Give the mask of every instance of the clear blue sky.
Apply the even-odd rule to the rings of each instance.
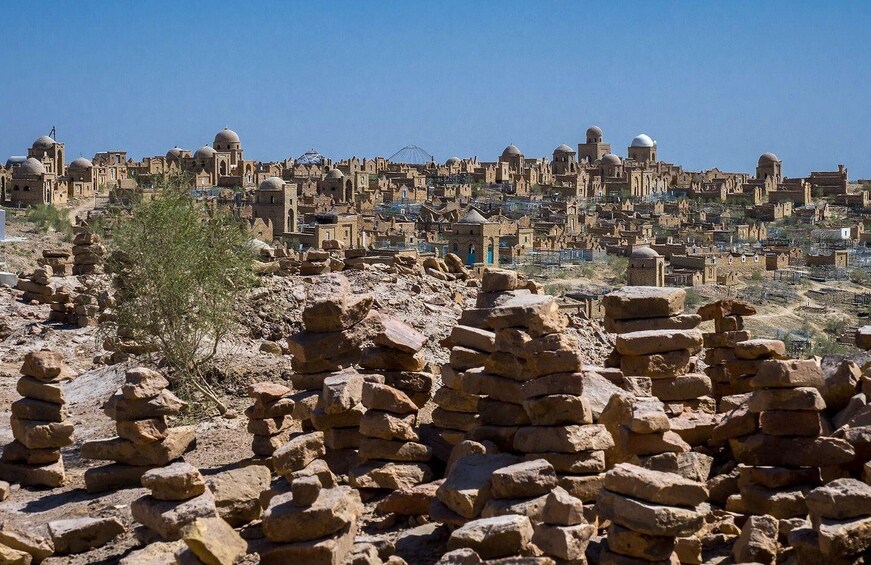
[[[600,125],[616,153],[623,156],[633,136],[644,131],[659,142],[659,158],[688,167],[752,171],[759,153],[773,150],[784,162],[785,175],[796,176],[846,163],[852,179],[871,177],[871,2],[516,2],[431,1],[310,3],[217,1],[203,2],[4,2],[0,45],[5,71],[0,79],[0,157],[23,154],[35,138],[56,126],[70,158],[109,149],[126,149],[133,158],[164,153],[175,144],[192,149],[211,142],[215,132],[227,125],[239,133],[248,159],[271,160],[298,156],[311,147],[333,157],[389,155],[408,143],[420,145],[441,160],[453,155],[493,160],[512,141],[528,156],[549,155],[559,143],[577,144],[590,124]]]

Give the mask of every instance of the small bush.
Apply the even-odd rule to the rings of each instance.
[[[58,208],[52,205],[40,204],[28,210],[26,217],[27,220],[33,223],[40,229],[54,231],[64,234],[66,240],[70,240],[72,236],[72,224],[69,218],[70,210],[66,208]]]

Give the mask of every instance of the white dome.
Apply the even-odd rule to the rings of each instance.
[[[463,218],[458,222],[465,224],[483,224],[488,222],[476,209],[470,208]]]
[[[203,146],[197,150],[194,154],[194,158],[199,159],[208,159],[212,158],[216,154],[216,150],[211,147],[207,146]]]
[[[659,253],[647,246],[635,248],[631,254],[631,258],[653,258],[660,257]]]
[[[565,144],[561,144],[561,145],[557,147],[554,151],[554,154],[559,153],[573,153],[575,152],[572,148]]]
[[[183,150],[177,146],[175,146],[169,150],[166,154],[166,160],[177,160],[181,158]]]
[[[637,136],[632,140],[631,147],[655,147],[655,142],[647,135],[642,133]]]
[[[459,164],[461,163],[461,160],[457,157],[451,157],[444,163],[449,166]]]

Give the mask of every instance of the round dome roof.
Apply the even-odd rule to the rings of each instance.
[[[260,183],[259,190],[281,190],[285,187],[285,182],[282,178],[273,176],[274,177],[269,177]]]
[[[561,145],[557,147],[554,151],[555,155],[557,153],[574,153],[574,150],[572,148],[565,144],[561,144]]]
[[[775,162],[779,161],[778,157],[774,154],[770,152],[766,152],[761,155],[758,160],[758,164],[761,165],[766,163]]]
[[[603,134],[602,129],[599,127],[594,125],[589,127],[586,132],[586,136],[590,138],[595,137],[601,137]]]
[[[341,170],[337,169],[332,169],[327,173],[327,178],[337,179],[338,178],[342,178],[345,176],[344,175]]]
[[[207,159],[212,158],[216,154],[216,150],[211,147],[207,146],[203,146],[197,150],[194,154],[194,158],[199,159]]]
[[[610,153],[603,156],[601,160],[603,164],[613,165],[614,166],[618,166],[622,164],[621,160],[616,154]]]
[[[69,165],[69,168],[76,169],[88,169],[93,167],[91,161],[83,157],[79,157],[71,162]]]
[[[30,157],[20,165],[16,171],[17,175],[42,175],[46,173],[46,170],[43,164],[38,160],[32,157]]]
[[[11,169],[14,165],[18,165],[26,161],[27,157],[23,156],[10,156],[7,160],[5,166],[6,169]]]
[[[166,159],[173,160],[177,160],[181,158],[182,154],[182,149],[176,146],[169,150],[166,154]]]
[[[481,224],[488,223],[486,219],[474,208],[470,208],[469,210],[459,222],[465,224]]]
[[[644,247],[639,247],[633,250],[631,254],[631,258],[653,258],[660,257],[660,254],[651,248],[647,246],[642,246]]]
[[[632,140],[631,147],[653,147],[656,143],[647,135],[642,133],[637,136]]]
[[[502,157],[517,156],[523,155],[517,146],[511,144],[505,148],[502,153]]]
[[[237,133],[230,129],[225,127],[224,129],[220,131],[215,135],[214,142],[215,144],[220,143],[240,143],[240,139]]]
[[[38,149],[48,149],[54,146],[56,142],[51,137],[46,135],[42,135],[35,140],[31,148]]]
[[[460,163],[462,161],[457,157],[451,157],[444,163],[447,165],[455,165]]]

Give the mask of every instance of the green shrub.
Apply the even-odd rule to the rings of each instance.
[[[64,234],[65,240],[69,241],[72,236],[72,224],[69,218],[71,211],[67,208],[60,208],[50,205],[40,204],[28,210],[26,217],[27,220],[35,224],[38,228],[49,231],[55,231]]]

